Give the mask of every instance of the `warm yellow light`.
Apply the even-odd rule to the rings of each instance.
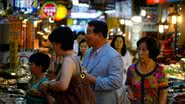
[[[43,39],[47,40],[48,39],[48,35],[42,35]]]
[[[67,11],[66,7],[60,4],[58,5],[57,6],[57,12],[55,17],[54,20],[58,21],[65,18],[67,15]]]
[[[159,25],[159,33],[164,33],[164,26],[163,25]]]
[[[37,34],[42,35],[44,35],[44,33],[40,31],[38,31]]]
[[[176,24],[177,22],[177,17],[176,16],[172,16],[172,24]]]
[[[23,24],[22,27],[27,27],[27,25],[25,24]]]
[[[164,29],[168,29],[170,27],[168,25],[164,25]]]
[[[120,24],[123,24],[121,25],[125,24],[125,20],[124,19],[120,19]]]
[[[26,24],[28,20],[29,19],[25,19],[21,22],[24,24]]]
[[[33,26],[36,28],[38,25],[38,21],[33,21]]]
[[[178,23],[182,23],[182,16],[178,16],[178,21],[177,19]]]
[[[15,76],[17,74],[15,73],[11,73],[12,76]]]
[[[180,15],[173,15],[171,19],[172,20],[172,24],[175,24],[182,23],[182,16]]]

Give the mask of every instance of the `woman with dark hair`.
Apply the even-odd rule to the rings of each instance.
[[[90,83],[84,83],[88,80],[84,80],[86,79],[85,76],[81,76],[81,66],[80,61],[76,55],[74,55],[73,48],[74,39],[74,35],[70,28],[66,26],[60,26],[62,27],[58,27],[55,29],[53,31],[49,36],[49,40],[51,43],[53,47],[54,51],[58,57],[63,57],[60,63],[59,63],[55,66],[58,71],[56,78],[56,80],[45,84],[42,88],[47,92],[47,91],[51,93],[51,94],[55,99],[55,103],[60,104],[94,104],[95,102],[93,91],[91,91],[91,88]]]
[[[85,32],[81,31],[77,33],[77,39],[76,39],[78,43],[81,43],[79,42],[85,38]]]
[[[30,70],[32,75],[33,75],[29,83],[28,89],[26,95],[26,104],[45,104],[52,103],[49,101],[52,101],[52,97],[48,95],[46,94],[48,93],[43,93],[43,91],[41,89],[42,84],[44,84],[44,82],[48,80],[45,76],[45,74],[44,74],[48,68],[49,67],[50,59],[48,55],[40,52],[37,53],[33,54],[32,54],[29,59]]]
[[[76,40],[74,40],[74,44],[73,49],[76,53],[77,55],[79,52],[79,46],[80,48],[79,44],[81,40],[85,39],[85,32],[81,31],[79,32],[78,32],[76,36]]]
[[[132,57],[128,50],[127,49],[125,41],[125,37],[124,37],[121,35],[117,35],[113,37],[115,38],[112,39],[111,45],[119,54],[120,52],[120,56],[121,54],[123,61],[124,67],[127,71],[128,67],[132,64]]]
[[[121,35],[118,35],[114,36],[112,40],[111,45],[122,57],[124,69],[123,72],[123,78],[122,87],[117,90],[119,98],[119,104],[124,104],[122,103],[128,104],[125,94],[126,94],[126,88],[125,83],[126,79],[126,75],[128,67],[132,64],[132,57],[128,50],[127,49],[125,41],[125,37],[124,37]]]
[[[129,97],[132,103],[147,104],[166,104],[167,98],[167,90],[168,84],[165,72],[164,73],[164,68],[159,64],[156,62],[156,58],[160,53],[160,46],[157,40],[151,37],[142,37],[137,43],[138,58],[139,58],[137,63],[130,66],[127,72],[127,78],[126,83],[128,86],[128,91]]]
[[[79,43],[79,49],[78,56],[81,61],[82,63],[85,55],[85,53],[89,47],[85,39],[82,39]]]

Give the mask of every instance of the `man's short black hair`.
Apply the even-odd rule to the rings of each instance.
[[[96,33],[100,33],[98,32],[102,33],[104,38],[107,38],[108,27],[106,23],[102,21],[97,20],[93,20],[88,23],[89,26],[93,26],[94,28],[93,32]]]
[[[41,52],[37,52],[37,53],[32,54],[29,59],[29,62],[33,63],[37,66],[41,65],[42,67],[42,71],[43,73],[47,71],[46,70],[49,68],[50,62],[50,57],[46,54]]]

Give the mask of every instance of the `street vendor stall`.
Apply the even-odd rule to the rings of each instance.
[[[31,75],[29,71],[27,66],[25,66],[21,65],[14,69],[7,68],[3,69],[0,69],[0,104],[24,104],[23,101],[24,103],[24,98],[26,93],[25,93],[28,86],[28,80],[30,79]]]
[[[167,74],[169,86],[168,89],[168,104],[184,104],[185,102],[185,60],[183,57],[180,61],[175,64],[165,65],[164,66]]]

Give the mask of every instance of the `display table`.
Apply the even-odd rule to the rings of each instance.
[[[25,92],[27,87],[25,82],[27,82],[28,85],[28,81],[30,77],[30,73],[28,69],[24,69],[21,67],[16,68],[18,69],[0,69],[0,104],[25,104],[25,102],[24,98],[26,94],[26,92]]]
[[[24,98],[26,94],[26,92],[22,89],[18,89],[17,84],[13,85],[4,85],[0,84],[0,104],[25,104],[25,102]]]
[[[0,100],[0,104],[25,104],[24,97],[22,95],[16,94],[11,94],[3,92],[0,92],[1,93],[0,97],[1,95]]]
[[[185,104],[185,81],[183,80],[173,79],[169,79],[168,95],[168,104]]]
[[[167,75],[168,81],[168,86],[169,84],[168,91],[168,104],[185,104],[185,67],[184,69],[185,64],[184,66],[185,63],[181,61],[182,62],[177,62],[176,64],[164,65],[165,70]]]

